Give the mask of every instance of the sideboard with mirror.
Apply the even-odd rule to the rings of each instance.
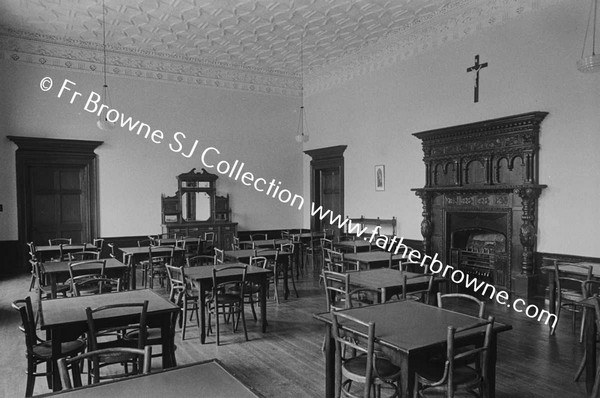
[[[162,216],[162,230],[163,234],[192,237],[204,237],[206,232],[214,232],[215,246],[224,249],[230,249],[233,237],[237,235],[237,223],[231,222],[231,209],[229,203],[229,195],[219,196],[216,192],[216,183],[218,176],[210,173],[203,169],[197,173],[195,168],[190,171],[177,176],[178,190],[174,196],[167,196],[163,194],[161,198]]]

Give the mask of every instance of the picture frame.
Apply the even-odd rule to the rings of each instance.
[[[374,169],[375,175],[375,190],[378,191],[385,191],[385,166],[383,165],[375,165]]]

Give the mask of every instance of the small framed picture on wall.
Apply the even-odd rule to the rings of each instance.
[[[376,165],[375,168],[375,190],[378,191],[384,191],[385,189],[385,166],[383,165]]]

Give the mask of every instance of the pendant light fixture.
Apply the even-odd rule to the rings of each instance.
[[[600,71],[600,54],[596,54],[595,50],[596,44],[596,37],[597,13],[598,0],[591,0],[591,5],[587,23],[583,46],[581,59],[577,61],[577,67],[580,72],[596,72]],[[590,55],[585,55],[586,47],[588,47],[588,38],[591,32],[591,53],[587,53]]]
[[[298,143],[304,143],[308,141],[309,139],[308,129],[305,133],[306,123],[306,115],[304,105],[304,80],[303,57],[303,36],[301,36],[300,41],[301,49],[300,47],[301,77],[301,86],[300,90],[301,98],[301,103],[299,115],[299,119],[297,133],[295,138]]]
[[[107,81],[107,66],[106,43],[106,24],[105,20],[106,10],[104,0],[102,2],[102,21],[103,43],[103,82],[102,99],[103,103],[107,106],[100,114],[97,123],[98,128],[102,130],[111,130],[115,128],[115,123],[108,120],[106,116],[109,109],[111,109],[111,105],[108,88]]]

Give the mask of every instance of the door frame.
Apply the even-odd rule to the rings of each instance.
[[[30,137],[8,136],[18,147],[15,154],[16,164],[18,234],[20,247],[24,247],[25,243],[30,241],[31,235],[28,227],[29,217],[28,204],[30,200],[28,169],[31,165],[39,165],[50,164],[81,167],[84,171],[87,184],[84,190],[87,194],[84,199],[89,210],[89,221],[85,233],[90,240],[99,236],[98,176],[97,165],[97,154],[93,151],[104,142],[102,141],[92,141]]]
[[[340,216],[344,219],[344,159],[343,154],[347,147],[347,145],[334,146],[304,151],[305,154],[309,155],[312,159],[310,164],[311,168],[310,187],[310,194],[311,202],[318,206],[321,205],[320,192],[320,184],[319,173],[323,170],[328,169],[337,168],[340,176],[340,191],[338,207],[340,210]],[[318,224],[320,225],[321,220],[315,221],[315,217],[311,217],[310,224],[311,230],[315,230]]]

